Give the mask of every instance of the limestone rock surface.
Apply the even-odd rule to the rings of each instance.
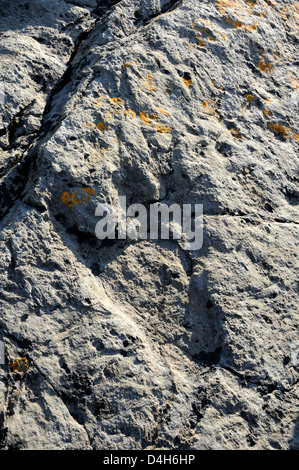
[[[144,449],[252,450],[299,449],[298,222],[298,123],[299,85],[298,58],[298,7],[294,2],[254,0],[218,1],[182,0],[0,0],[0,337],[5,349],[5,363],[0,366],[0,449],[62,450],[75,449],[137,450]],[[97,204],[116,206],[119,196],[127,196],[127,205],[178,204],[203,204],[203,244],[199,250],[186,250],[179,239],[98,239],[95,234]]]

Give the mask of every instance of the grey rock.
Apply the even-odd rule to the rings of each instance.
[[[0,88],[1,101],[0,140],[1,155],[0,184],[0,339],[5,345],[5,364],[0,366],[0,440],[2,449],[86,449],[131,450],[137,449],[230,450],[298,449],[298,128],[298,60],[297,53],[298,14],[294,3],[255,1],[226,2],[153,0],[87,1],[3,1],[0,7]],[[99,240],[95,235],[97,204],[116,205],[120,194],[131,204],[204,204],[204,238],[201,250],[185,250],[180,240]]]

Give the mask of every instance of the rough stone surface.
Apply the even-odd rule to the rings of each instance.
[[[0,440],[2,449],[228,449],[299,449],[298,342],[298,111],[299,95],[298,52],[298,5],[280,0],[199,1],[143,0],[98,1],[2,0],[0,7],[0,83],[2,94],[0,129],[0,339],[5,345],[5,364],[0,366]],[[118,195],[125,195],[128,203],[204,204],[204,240],[201,250],[185,251],[180,240],[98,240],[95,235],[95,209],[100,202],[115,205]],[[23,357],[23,369],[12,364]]]

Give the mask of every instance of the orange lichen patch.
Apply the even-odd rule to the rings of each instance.
[[[244,19],[251,15],[252,10],[256,4],[256,2],[246,1],[236,0],[232,1],[228,0],[218,0],[216,3],[218,10],[225,18],[227,22],[237,29],[242,29],[248,31],[256,30],[258,26],[258,23],[247,25],[249,24],[244,23]]]
[[[269,122],[269,125],[270,129],[277,134],[280,135],[284,136],[286,138],[290,138],[291,134],[290,133],[292,132],[291,129],[287,128],[285,128],[282,124]]]
[[[210,119],[216,117],[220,123],[221,119],[222,118],[220,118],[217,110],[214,106],[215,102],[212,100],[207,100],[209,101],[204,101],[202,102],[202,106],[201,113],[208,114],[206,115],[210,116]]]
[[[82,188],[82,190],[86,192],[89,196],[90,195],[89,199],[87,200],[89,201],[91,197],[92,196],[96,196],[96,191],[90,188]]]
[[[210,101],[203,101],[202,106],[203,107],[206,114],[208,114],[213,115],[215,111],[211,106],[210,108],[210,104],[212,104],[215,102],[212,100],[208,100]]]
[[[173,127],[170,127],[165,124],[156,122],[159,118],[158,114],[154,113],[150,114],[143,111],[140,114],[140,119],[146,124],[150,127],[154,127],[158,132],[162,133],[166,133],[171,131]]]
[[[239,129],[235,128],[231,128],[230,131],[235,139],[240,140],[242,140],[242,136]]]
[[[290,133],[291,129],[287,128],[285,128],[282,124],[276,123],[274,123],[270,122],[269,125],[270,129],[274,131],[276,134],[280,134],[288,138],[290,137]]]
[[[112,120],[113,117],[122,114],[120,113],[125,113],[124,110],[124,105],[125,101],[122,98],[118,97],[112,97],[114,98],[107,97],[106,99],[106,103],[102,102],[102,107],[107,107],[107,104],[112,106],[112,107],[105,116],[105,117],[108,122]],[[102,132],[106,130],[110,127],[102,122],[97,124],[97,128]]]
[[[230,17],[226,16],[226,21],[230,24],[232,24],[234,28],[241,28],[242,26],[242,22],[238,20],[237,21],[233,21]]]
[[[282,64],[281,59],[280,61],[281,55],[279,51],[274,51],[274,54],[276,55],[272,55],[274,61],[275,61],[280,65]]]
[[[83,125],[83,129],[86,128],[87,128],[91,126],[95,126],[95,124],[93,123],[87,123],[84,127]]]
[[[213,33],[210,28],[205,27],[201,26],[194,26],[194,28],[198,30],[203,36],[209,39],[215,40],[215,37]]]
[[[99,122],[96,127],[97,127],[99,131],[104,132],[104,131],[109,129],[109,126],[103,122]]]
[[[136,114],[133,110],[129,109],[125,109],[124,104],[124,100],[118,97],[113,98],[107,97],[106,99],[109,103],[113,105],[109,112],[106,115],[106,121],[111,121],[112,117],[120,114],[124,117],[136,118]],[[159,122],[159,117],[157,113],[151,114],[144,112],[140,112],[140,119],[144,122],[149,126],[155,128],[158,132],[163,133],[170,132],[173,128],[163,123]],[[117,137],[111,126],[101,121],[96,126],[99,131],[103,132],[109,129],[114,135],[114,142],[117,142]],[[67,194],[64,194],[64,204],[73,206],[75,202],[78,203],[76,200],[76,194],[71,196]],[[147,77],[147,83],[151,84],[153,80],[153,75],[149,73]],[[157,110],[162,114],[169,117],[169,113],[162,109],[157,107]],[[106,104],[102,102],[103,106]],[[149,87],[150,89],[153,87]]]
[[[131,61],[132,62],[128,62],[124,63],[124,65],[126,68],[130,68],[132,64],[133,65],[134,65],[138,66],[139,64],[137,62]]]
[[[251,7],[253,7],[257,4],[257,0],[245,0],[243,1]]]
[[[222,86],[217,86],[215,83],[215,81],[213,81],[211,82],[212,86],[213,87],[221,91],[224,91],[224,87]]]
[[[241,110],[247,109],[248,105],[248,103],[254,102],[255,98],[253,95],[249,94],[245,94],[244,97],[246,101],[245,105],[242,106]]]
[[[243,24],[242,27],[243,30],[246,31],[253,31],[257,29],[258,27],[258,23],[253,23],[255,24],[249,25]]]
[[[294,76],[293,78],[292,72],[290,77],[291,83],[295,90],[296,88],[296,90],[299,89],[299,84],[295,78]]]
[[[150,91],[153,91],[156,87],[156,85],[154,81],[154,76],[150,73],[148,73],[146,78],[145,83],[146,88]]]
[[[157,107],[157,110],[164,115],[169,116],[170,116],[168,112],[167,112],[161,108]]]
[[[198,18],[194,21],[193,22],[193,26],[195,26],[197,21],[200,21],[204,23],[208,26],[211,26],[212,25],[211,21],[203,18]]]
[[[107,113],[106,116],[107,121],[110,121],[112,118],[114,112],[113,111],[109,111],[108,115]]]
[[[119,97],[115,97],[113,98],[109,98],[109,100],[110,102],[118,107],[120,107],[124,104],[124,100]]]
[[[273,114],[271,110],[265,109],[263,109],[263,113],[268,120],[269,118],[272,114]]]
[[[187,79],[189,80],[182,78],[181,79],[187,89],[189,89],[189,88],[192,84],[192,79]]]
[[[237,3],[236,1],[224,0],[218,0],[216,3],[216,5],[219,11],[222,15],[226,15],[227,11],[227,9],[232,8],[234,8],[236,3]]]
[[[237,29],[241,29],[245,31],[252,31],[257,29],[258,25],[257,23],[250,25],[245,24],[238,20],[233,20],[228,16],[226,16],[226,21],[230,24],[235,28]]]
[[[281,13],[285,22],[286,20],[287,22],[288,18],[286,14],[288,10],[288,7],[284,7],[281,11]]]
[[[269,63],[262,61],[260,61],[258,65],[259,69],[263,72],[267,73],[271,73],[274,69],[274,67]]]
[[[70,209],[72,209],[75,205],[79,205],[83,203],[84,203],[88,204],[92,196],[96,196],[96,194],[95,190],[88,188],[82,188],[83,193],[77,197],[78,191],[76,190],[70,195],[68,192],[64,192],[61,197],[62,202]]]
[[[263,109],[263,112],[267,119],[269,119],[269,116],[273,115],[271,114],[273,113],[269,110],[265,109]]]
[[[19,357],[19,358],[10,364],[10,369],[12,373],[16,372],[23,373],[27,371],[28,371],[29,367],[28,359],[24,357]]]
[[[127,109],[124,113],[125,116],[129,116],[133,118],[134,120],[136,117],[136,113],[130,109]]]
[[[171,131],[172,129],[172,127],[170,127],[165,124],[158,124],[154,125],[154,126],[157,131],[157,132],[162,133],[167,133]]]
[[[63,203],[64,204],[70,207],[73,206],[72,202],[72,198],[68,192],[64,192],[61,197],[61,199]]]
[[[101,107],[103,105],[103,101],[105,98],[105,96],[104,95],[100,96],[100,97],[96,99],[97,105],[97,106]]]
[[[261,50],[261,59],[258,64],[259,69],[263,72],[267,73],[271,73],[274,69],[273,65],[269,62],[267,62],[263,53],[264,53],[264,50]]]
[[[298,17],[299,9],[299,5],[295,4],[287,3],[286,5],[280,12],[282,16],[284,21],[292,22],[290,21],[293,20],[297,28],[299,27],[299,21]]]
[[[269,125],[270,129],[275,133],[284,137],[287,139],[288,139],[292,136],[295,141],[299,141],[299,134],[294,131],[290,128],[287,128],[281,124],[277,123],[274,123],[270,122]]]
[[[206,27],[207,26],[200,26],[195,23],[197,22],[193,22],[193,28],[198,31],[200,32],[195,35],[195,37],[198,42],[198,46],[206,45],[205,40],[206,40],[214,42],[216,38],[211,29]],[[199,20],[204,22],[207,24],[211,24],[211,23],[204,20],[198,19],[197,21]]]
[[[143,111],[141,112],[140,113],[140,118],[143,122],[149,126],[152,126],[153,120],[159,119],[157,114],[154,114],[150,115],[150,114]]]
[[[198,34],[195,36],[198,42],[197,46],[198,45],[200,47],[205,45],[206,44],[204,40],[202,40]]]

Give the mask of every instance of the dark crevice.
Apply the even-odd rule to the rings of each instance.
[[[153,20],[161,15],[169,13],[173,11],[181,6],[183,2],[183,0],[171,0],[162,6],[160,11],[154,11],[145,19],[142,14],[140,10],[135,11],[135,23],[137,27],[149,25]]]
[[[12,168],[8,174],[7,173],[7,178],[2,181],[0,185],[0,199],[1,203],[0,212],[0,221],[7,215],[14,205],[16,201],[20,199],[28,181],[30,173],[32,162],[32,156],[29,151],[18,164]]]
[[[220,363],[218,366],[221,369],[223,369],[229,372],[235,376],[241,381],[241,385],[245,387],[251,384],[257,386],[257,391],[262,395],[267,395],[272,393],[275,391],[279,391],[282,393],[290,392],[295,385],[299,382],[299,379],[293,383],[290,387],[284,387],[274,382],[270,378],[266,378],[254,379],[249,375],[243,374],[237,371],[233,368],[229,366],[224,365]]]
[[[79,34],[76,40],[74,48],[67,65],[65,72],[49,94],[47,101],[41,120],[40,128],[35,134],[35,138],[33,142],[29,143],[25,151],[13,163],[9,169],[6,169],[4,175],[7,177],[0,183],[0,199],[1,203],[0,210],[0,221],[6,216],[13,207],[16,201],[23,196],[29,180],[34,178],[38,169],[37,157],[38,153],[38,146],[47,135],[57,127],[57,122],[53,123],[51,112],[55,98],[71,81],[74,70],[73,63],[80,48],[94,30],[97,24],[102,18],[97,18],[91,27]],[[10,143],[13,149],[13,140],[15,135],[23,124],[22,114],[32,106],[31,102],[27,107],[19,111],[10,124],[6,131],[9,135]]]
[[[13,117],[6,128],[1,129],[1,136],[7,135],[8,141],[8,146],[1,144],[2,149],[7,151],[13,149],[16,145],[19,146],[18,142],[16,142],[17,135],[20,131],[24,123],[25,118],[27,114],[26,114],[30,109],[35,102],[35,98],[34,100],[24,107],[19,110]],[[0,172],[0,177],[4,176]],[[29,135],[25,137],[31,137]],[[33,136],[33,134],[30,135]]]
[[[101,0],[100,4],[96,7],[93,11],[94,14],[100,17],[102,17],[110,10],[116,5],[122,1],[123,0]]]

